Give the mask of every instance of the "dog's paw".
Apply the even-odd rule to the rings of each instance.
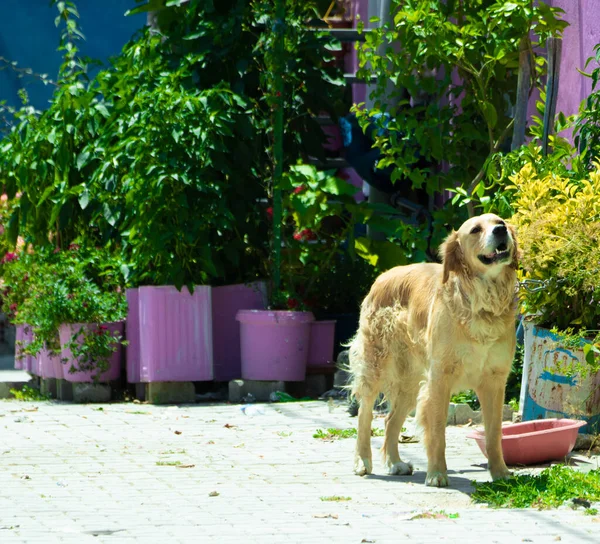
[[[448,477],[446,473],[436,472],[428,473],[426,477],[425,483],[427,486],[438,487],[446,487],[449,485],[449,481]]]
[[[395,463],[389,462],[387,463],[388,471],[388,475],[411,475],[413,472],[413,465],[409,462],[405,462],[399,461]]]
[[[497,471],[491,471],[491,475],[493,480],[495,481],[504,479],[505,480],[510,478],[514,476],[513,472],[508,469],[509,468],[504,468],[504,469]]]
[[[359,476],[363,476],[372,473],[372,461],[369,459],[357,457],[355,461],[354,470],[355,474]]]

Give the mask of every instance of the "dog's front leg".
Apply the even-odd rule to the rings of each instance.
[[[504,461],[501,442],[502,434],[502,416],[505,391],[506,376],[499,376],[496,375],[483,378],[481,384],[476,391],[482,408],[484,421],[486,444],[486,449],[488,460],[488,466],[493,480],[509,478],[512,474],[507,467]]]
[[[450,393],[449,375],[438,375],[430,371],[429,379],[419,395],[417,416],[419,423],[423,428],[424,434],[424,442],[428,460],[427,474],[425,483],[429,486],[444,487],[449,485],[445,455],[446,444],[445,437],[445,430],[447,422]]]

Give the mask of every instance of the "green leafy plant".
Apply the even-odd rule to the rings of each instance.
[[[126,301],[120,271],[121,261],[108,249],[83,247],[74,244],[64,252],[51,247],[38,247],[33,250],[23,252],[5,265],[2,304],[9,309],[11,319],[14,323],[27,324],[33,332],[33,341],[23,348],[23,352],[35,356],[44,347],[58,355],[63,348],[71,348],[74,356],[78,359],[82,370],[96,370],[100,372],[107,368],[107,361],[122,340],[108,333],[103,324],[120,321],[126,317]],[[85,324],[97,324],[81,336],[78,331],[67,345],[61,346],[58,334],[60,326],[64,324]],[[85,340],[81,344],[75,340]]]
[[[480,410],[480,404],[477,396],[474,390],[467,390],[452,396],[450,400],[451,402],[459,404],[466,404],[470,406],[474,410]]]
[[[338,307],[356,309],[358,301],[363,298],[378,273],[399,264],[405,264],[423,258],[425,249],[415,234],[416,227],[399,221],[395,210],[389,206],[355,201],[356,188],[330,171],[320,171],[312,165],[298,164],[290,168],[283,181],[283,225],[282,288],[278,299],[273,299],[273,307],[295,309],[307,308],[318,311],[334,310]],[[382,240],[372,240],[364,236],[355,237],[358,225],[375,226],[386,237]]]
[[[527,164],[512,178],[514,194],[513,206],[516,212],[512,219],[519,231],[519,242],[523,251],[521,262],[524,272],[525,287],[520,294],[524,314],[533,315],[539,324],[565,335],[567,341],[571,336],[573,346],[578,345],[583,349],[588,363],[594,365],[596,357],[600,352],[600,309],[595,301],[600,297],[600,262],[597,257],[597,247],[600,240],[600,164],[595,163],[594,168],[583,180],[575,180],[550,173],[539,174],[534,164]]]
[[[500,480],[493,482],[473,482],[475,490],[471,497],[476,503],[487,503],[494,507],[525,508],[533,507],[541,509],[548,508],[555,508],[572,499],[580,499],[590,501],[600,501],[600,470],[594,469],[587,473],[583,473],[563,465],[555,465],[545,469],[539,475],[519,475],[507,480]]]
[[[399,0],[392,3],[391,23],[368,33],[359,51],[361,74],[367,77],[375,76],[376,90],[370,94],[375,106],[366,110],[359,104],[356,111],[364,125],[374,122],[382,129],[375,142],[382,152],[379,168],[392,167],[391,179],[401,184],[408,184],[414,189],[424,189],[430,195],[448,189],[457,191],[456,205],[468,205],[472,214],[479,204],[485,205],[496,190],[487,188],[484,180],[487,164],[493,155],[506,146],[512,129],[511,106],[515,106],[520,47],[529,50],[532,61],[534,85],[545,70],[545,60],[536,53],[550,36],[559,36],[567,23],[559,19],[560,9],[529,0],[484,0],[476,2],[448,2],[440,0]],[[445,235],[447,210],[436,212],[432,242],[435,247]],[[376,114],[383,114],[375,121]]]
[[[592,80],[592,91],[580,106],[579,114],[576,116],[575,127],[575,143],[584,156],[584,160],[587,166],[593,167],[593,161],[598,161],[600,157],[600,88],[598,88],[598,82],[600,78],[600,44],[597,44],[594,49],[594,56],[587,59],[585,67],[592,63],[596,65],[590,74],[582,72]]]
[[[352,500],[352,498],[351,497],[343,496],[322,496],[324,497],[320,497],[320,500],[324,502],[343,502]]]
[[[51,398],[49,394],[43,394],[39,389],[25,385],[20,390],[12,388],[9,391],[10,393],[16,400],[29,402],[34,401],[47,401]]]

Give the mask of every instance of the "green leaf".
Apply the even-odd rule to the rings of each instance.
[[[82,168],[86,163],[90,155],[90,153],[86,151],[85,151],[81,153],[80,153],[77,158],[76,165],[78,170],[81,170]]]
[[[487,123],[493,128],[496,126],[498,119],[496,109],[492,103],[488,102],[483,102],[481,105],[484,116]]]
[[[112,209],[108,203],[103,203],[103,215],[106,220],[110,225],[114,227],[119,219],[120,214],[117,210]]]
[[[89,192],[87,188],[81,193],[81,194],[78,199],[81,209],[84,210],[86,209],[89,203]]]
[[[379,256],[371,251],[371,245],[372,241],[368,239],[363,237],[355,238],[355,250],[357,255],[364,259],[368,262],[373,266],[377,266],[379,258]]]

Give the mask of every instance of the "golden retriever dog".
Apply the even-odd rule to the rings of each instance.
[[[389,405],[389,412],[385,421],[385,439],[382,451],[388,473],[394,475],[412,474],[412,464],[401,461],[398,448],[399,434],[406,417],[417,406],[417,422],[421,426],[428,460],[426,486],[448,486],[445,452],[445,430],[450,398],[453,393],[469,388],[476,391],[483,411],[489,471],[494,479],[510,477],[510,473],[504,462],[501,445],[502,412],[506,380],[510,371],[515,349],[517,243],[514,229],[496,215],[486,214],[467,220],[458,230],[451,233],[440,248],[443,264],[426,263],[395,267],[379,276],[362,304],[358,333],[350,344],[349,357],[353,394],[360,403],[354,473],[361,475],[370,474],[373,468],[370,439],[374,403],[380,393],[384,393]]]

